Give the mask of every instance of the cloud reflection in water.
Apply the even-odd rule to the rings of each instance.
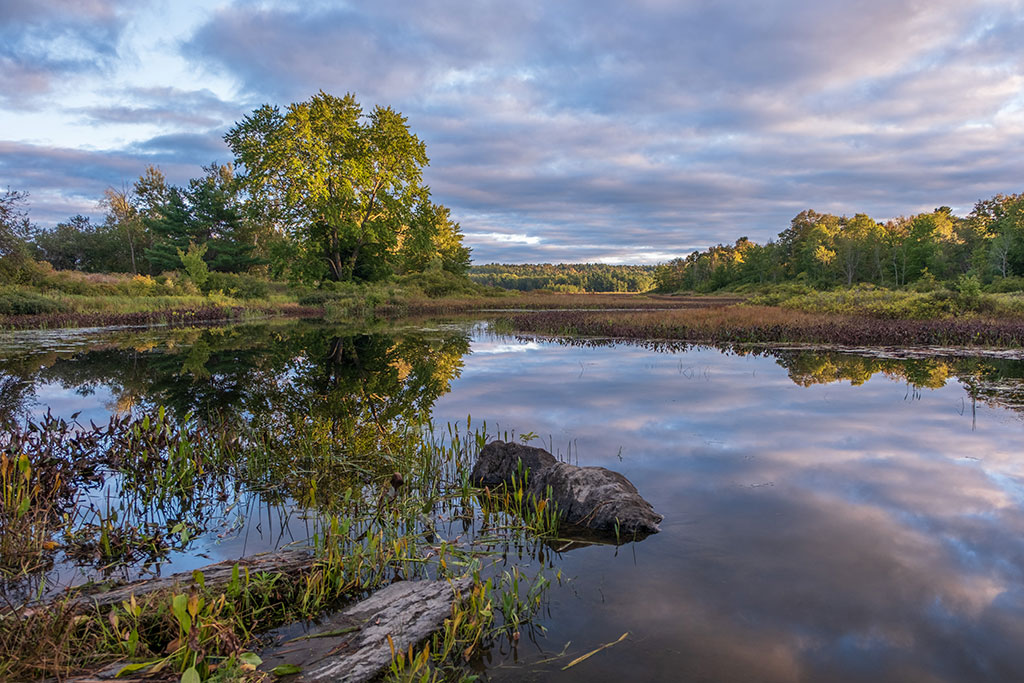
[[[583,652],[630,630],[632,636],[596,661],[564,672],[557,678],[630,680],[641,669],[648,680],[1012,680],[1024,676],[1024,523],[1020,453],[1024,451],[1024,430],[1018,414],[979,403],[974,421],[959,383],[938,381],[936,389],[908,390],[907,383],[877,374],[865,383],[795,384],[773,358],[730,355],[711,350],[661,353],[628,346],[585,348],[540,344],[514,352],[491,342],[489,357],[467,356],[462,375],[434,409],[437,422],[464,420],[466,413],[494,428],[536,433],[564,453],[570,444],[581,465],[602,465],[625,473],[665,517],[662,533],[622,549],[588,548],[563,555],[556,563],[576,580],[553,593],[545,650],[558,652],[568,639]]]

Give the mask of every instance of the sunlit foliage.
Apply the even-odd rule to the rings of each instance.
[[[818,288],[865,283],[891,287],[913,284],[922,289],[932,288],[936,282],[955,280],[965,274],[987,283],[1024,275],[1024,194],[1000,195],[978,202],[967,217],[957,217],[946,205],[931,212],[879,222],[862,213],[847,217],[807,210],[798,214],[776,240],[760,245],[741,237],[734,245],[720,245],[659,266],[654,276],[660,291],[708,291],[783,282],[799,282]]]

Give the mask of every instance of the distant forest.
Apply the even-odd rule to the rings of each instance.
[[[705,292],[774,283],[796,282],[820,289],[864,283],[889,287],[968,279],[1006,291],[1024,288],[1024,193],[997,196],[977,202],[969,215],[960,218],[948,207],[940,207],[931,212],[879,222],[862,213],[849,217],[806,210],[796,216],[778,238],[761,245],[742,237],[730,246],[721,244],[659,266],[654,275],[658,291],[692,291]]]
[[[655,266],[589,264],[491,264],[469,267],[469,279],[479,284],[523,291],[529,291],[541,289],[560,292],[640,292],[650,290],[654,285]]]

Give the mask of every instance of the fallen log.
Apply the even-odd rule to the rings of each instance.
[[[283,665],[293,665],[300,670],[292,680],[313,683],[341,681],[351,683],[371,680],[390,664],[393,652],[403,652],[423,641],[443,626],[445,619],[451,616],[453,603],[462,599],[472,585],[469,577],[453,581],[429,580],[402,581],[394,583],[321,622],[306,633],[260,653],[263,662],[259,668],[267,673]]]
[[[481,450],[471,475],[473,485],[490,487],[511,485],[522,479],[527,493],[537,500],[548,499],[555,505],[561,520],[608,536],[615,535],[617,539],[628,540],[658,532],[663,516],[657,513],[625,476],[602,467],[580,467],[560,462],[545,450],[512,442],[492,441]]]
[[[308,549],[290,549],[220,562],[205,566],[195,571],[181,572],[166,576],[140,580],[111,588],[88,586],[72,588],[78,593],[69,598],[65,608],[76,612],[92,607],[106,608],[130,599],[134,595],[137,599],[156,592],[169,591],[181,592],[194,586],[196,573],[202,573],[205,587],[217,589],[230,583],[236,565],[243,574],[247,571],[251,574],[270,573],[295,576],[311,568],[314,556]],[[19,610],[23,617],[45,609],[64,598],[58,597],[44,603],[31,604]]]
[[[444,620],[451,616],[453,604],[467,594],[472,584],[469,577],[452,581],[434,580],[399,581],[379,590],[368,597],[323,620],[299,636],[267,648],[259,653],[263,661],[258,668],[267,673],[286,664],[299,670],[289,681],[316,683],[336,682],[357,683],[374,679],[390,664],[393,652],[404,652],[422,642],[443,626]],[[149,676],[118,678],[117,674],[125,667],[123,661],[94,674],[66,679],[67,683],[103,683],[113,680],[140,683],[164,680],[177,680],[177,674],[166,673]]]

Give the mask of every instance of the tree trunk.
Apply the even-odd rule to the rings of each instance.
[[[132,237],[131,225],[127,224],[125,226],[126,234],[129,246],[133,274],[138,274],[134,245],[134,241]]]
[[[356,245],[349,260],[347,276],[349,280],[353,279],[355,269],[360,251],[364,241],[361,238],[356,244]]]

